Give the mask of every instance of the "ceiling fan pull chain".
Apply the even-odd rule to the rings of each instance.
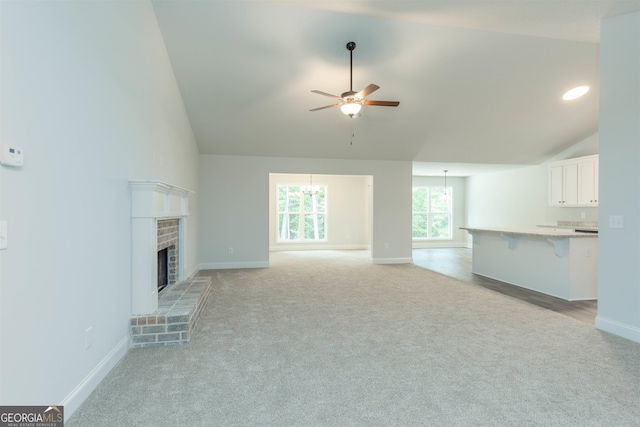
[[[355,136],[355,132],[354,128],[355,126],[353,118],[351,121],[352,133],[351,138],[350,145],[353,145],[353,139]]]

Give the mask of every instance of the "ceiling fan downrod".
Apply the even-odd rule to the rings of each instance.
[[[352,77],[353,73],[353,51],[356,47],[356,43],[352,41],[351,41],[346,44],[346,48],[350,51],[350,92],[353,93]]]

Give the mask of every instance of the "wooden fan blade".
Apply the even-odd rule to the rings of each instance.
[[[341,97],[331,94],[317,90],[312,90],[311,92],[325,96],[331,97],[337,99],[342,99]]]
[[[329,105],[313,109],[309,110],[310,111],[316,111],[333,107],[336,107],[341,105],[340,103],[336,103],[336,104]]]
[[[369,100],[365,100],[363,105],[383,106],[397,107],[400,103],[399,101],[383,101]]]
[[[375,91],[379,89],[379,86],[378,86],[374,84],[371,84],[356,94],[355,95],[356,98],[362,99],[364,98]]]

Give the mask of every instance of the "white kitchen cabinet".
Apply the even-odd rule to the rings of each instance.
[[[578,204],[581,206],[598,206],[598,172],[599,162],[597,156],[591,156],[578,164]]]
[[[549,206],[561,206],[563,198],[563,186],[564,182],[563,177],[563,167],[560,165],[556,166],[549,166]]]
[[[563,164],[550,167],[549,180],[549,206],[576,206],[578,202],[578,164]]]
[[[549,206],[564,207],[591,206],[597,206],[598,194],[598,156],[596,155],[554,162],[549,165]]]

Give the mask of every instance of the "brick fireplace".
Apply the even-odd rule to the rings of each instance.
[[[185,266],[186,252],[188,205],[188,197],[194,192],[158,181],[131,181],[130,185],[132,194],[132,315],[130,319],[131,346],[135,348],[152,347],[188,343],[195,330],[198,320],[206,305],[211,294],[211,277],[197,277],[186,278]],[[160,293],[158,279],[160,273],[159,264],[166,262],[164,268],[167,278],[167,285]],[[161,259],[160,251],[167,251],[163,255]]]
[[[188,197],[194,192],[159,181],[130,181],[132,195],[132,315],[149,315],[158,309],[158,251],[166,248],[170,249],[168,256],[168,285],[185,279],[185,250],[188,209]]]

